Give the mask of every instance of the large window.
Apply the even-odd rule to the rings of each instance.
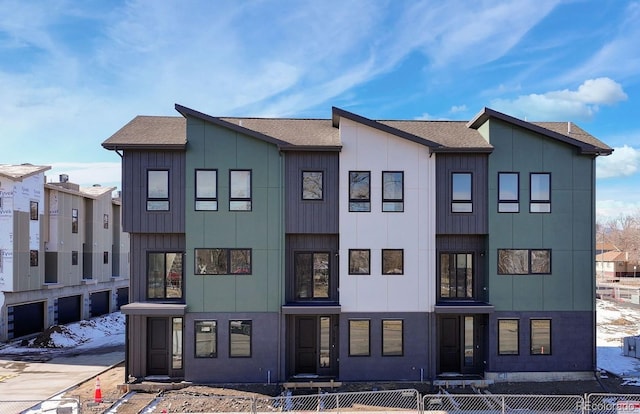
[[[231,320],[229,323],[229,357],[251,357],[252,320]]]
[[[498,174],[498,212],[503,213],[519,213],[519,173],[503,172]]]
[[[530,178],[530,213],[551,213],[551,177],[549,173],[531,173]]]
[[[498,321],[498,351],[499,355],[519,355],[519,320],[515,319],[502,319]]]
[[[356,274],[369,275],[370,273],[370,249],[349,249],[349,274],[358,275]]]
[[[169,170],[147,170],[147,211],[169,211]]]
[[[530,322],[531,346],[531,355],[549,355],[552,353],[551,336],[551,319],[531,319]]]
[[[149,299],[181,299],[183,295],[183,279],[182,254],[174,252],[148,252],[147,279],[147,295]]]
[[[36,201],[30,201],[30,220],[35,220],[37,221],[39,217],[38,206],[38,202]]]
[[[245,274],[251,274],[252,270],[251,265],[251,249],[238,249],[213,248],[209,249],[195,249],[195,273],[203,275]]]
[[[370,320],[357,320],[349,320],[349,356],[370,356]]]
[[[78,224],[79,226],[78,217],[78,209],[74,209],[76,208],[72,209],[71,223],[72,225],[72,233],[78,233]]]
[[[302,171],[302,200],[323,200],[323,171]]]
[[[498,274],[512,274],[516,275],[525,274],[551,274],[551,250],[547,249],[498,249]]]
[[[299,252],[295,254],[295,291],[296,299],[300,300],[311,299],[325,299],[329,298],[330,255],[326,252]]]
[[[251,170],[230,170],[230,198],[229,211],[252,211],[252,174]]]
[[[213,358],[217,357],[217,321],[213,320],[200,320],[195,322],[195,358]]]
[[[382,320],[382,356],[403,356],[403,320]]]
[[[382,274],[395,274],[400,275],[404,273],[403,249],[382,249]]]
[[[452,173],[452,179],[451,212],[456,213],[469,213],[473,212],[472,195],[472,173],[459,173]]]
[[[404,212],[404,173],[400,171],[386,171],[382,173],[382,212]]]
[[[370,179],[371,173],[368,171],[349,171],[349,212],[367,212],[371,211],[370,194]]]
[[[473,255],[470,253],[442,253],[440,256],[440,297],[450,299],[470,299],[474,297],[473,282]]]
[[[197,169],[195,172],[195,210],[200,211],[214,211],[218,210],[217,189],[217,170],[213,169]]]

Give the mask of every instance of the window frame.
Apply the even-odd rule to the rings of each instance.
[[[229,328],[228,333],[229,341],[228,346],[229,358],[251,358],[252,356],[253,325],[252,322],[254,321],[247,319],[230,319],[229,322]],[[233,334],[232,329],[233,329],[232,324],[235,322],[239,322],[241,327],[241,334],[247,334],[249,337],[249,350],[248,354],[240,354],[234,353],[234,346],[232,334]],[[248,333],[245,329],[246,324],[249,326]]]
[[[404,275],[404,249],[381,249],[381,274],[386,275]],[[401,267],[399,273],[395,272],[389,272],[385,271],[385,253],[393,253],[395,252],[400,252],[400,261]]]
[[[371,319],[348,319],[348,357],[371,357]],[[355,322],[366,323],[366,338],[362,338],[367,341],[366,345],[367,351],[368,352],[355,354],[354,338],[353,325]]]
[[[108,251],[104,251],[103,254],[103,264],[108,264],[109,262],[109,253]]]
[[[553,338],[552,331],[552,318],[532,318],[529,320],[530,338],[530,355],[537,356],[545,356],[552,355],[553,350],[552,339]],[[548,352],[544,352],[544,344],[541,348],[541,352],[534,352],[534,322],[548,322],[548,332],[545,332],[548,336]],[[539,343],[541,341],[535,341]]]
[[[498,200],[498,213],[520,213],[520,191],[519,172],[511,172],[505,171],[503,172],[498,172],[498,186],[497,190]],[[509,198],[503,198],[503,193],[507,193],[507,191],[503,191],[502,177],[506,177],[509,176],[515,176],[516,181],[515,184],[516,185],[515,192],[515,199]],[[515,208],[511,207],[515,205]]]
[[[104,215],[103,213],[103,228],[105,229],[109,229],[109,214],[105,213]]]
[[[526,249],[508,248],[506,249],[497,249],[497,266],[496,270],[498,275],[548,275],[552,274],[552,249]],[[510,252],[508,251],[519,252],[526,252],[527,257],[526,264],[526,271],[520,272],[513,272],[501,271],[501,256],[502,252]],[[546,261],[548,262],[548,271],[534,271],[534,252],[544,252],[548,253]],[[504,258],[505,261],[510,258]],[[513,269],[506,269],[508,270],[514,270]]]
[[[473,173],[468,171],[451,171],[451,185],[450,189],[451,193],[451,213],[456,214],[469,214],[473,213]],[[457,198],[455,194],[456,194],[456,183],[455,176],[469,176],[468,198]],[[456,206],[460,206],[463,208],[468,206],[469,210],[466,209],[462,210],[457,210]]]
[[[146,212],[163,212],[170,211],[170,176],[169,169],[155,168],[147,170],[146,185],[147,194],[146,201]],[[154,189],[152,194],[151,184],[151,177],[157,173],[162,173],[166,174],[166,182],[164,185],[166,188],[156,190]],[[166,197],[162,194],[155,194],[156,191],[160,193],[166,192]],[[158,176],[158,179],[164,179],[165,177]],[[156,206],[158,207],[151,207]]]
[[[185,271],[184,260],[185,256],[183,252],[175,251],[147,251],[146,258],[145,289],[145,296],[147,301],[183,301],[185,297]],[[159,297],[150,295],[150,285],[151,281],[149,276],[151,271],[150,266],[150,257],[153,255],[163,255],[162,284],[163,296]],[[175,254],[176,258],[181,255],[181,269],[179,289],[180,289],[180,296],[169,296],[168,289],[172,286],[169,286],[168,279],[170,279],[170,273],[167,267],[167,255],[171,254]]]
[[[476,299],[477,290],[476,287],[476,274],[475,270],[476,260],[475,253],[468,251],[444,251],[439,253],[438,259],[439,265],[438,282],[438,299],[446,301],[467,301]],[[459,288],[457,282],[457,270],[458,256],[465,256],[465,263],[471,263],[471,280],[467,285],[467,276],[465,275],[464,296],[458,296],[457,293]],[[455,289],[456,295],[452,296],[442,296],[443,287],[444,287],[442,278],[443,270],[443,256],[449,256],[447,272],[449,282],[447,285],[447,291],[452,292],[452,285],[451,278],[455,278]],[[470,295],[467,295],[469,288],[471,289]]]
[[[229,211],[240,212],[248,212],[252,211],[253,177],[252,169],[229,169]],[[235,180],[233,179],[234,173],[240,173],[244,172],[248,173],[248,197],[241,197],[233,196],[234,189],[233,185]],[[245,203],[243,204],[249,208],[243,208],[233,207],[235,203]]]
[[[218,321],[214,319],[198,319],[194,321],[194,358],[217,358],[218,354]],[[207,342],[211,341],[213,352],[206,354],[198,353],[198,344],[199,334],[204,335],[204,333],[199,331],[199,325],[204,323],[210,323],[211,333],[208,334],[212,336],[212,339],[208,340]]]
[[[371,180],[372,176],[371,171],[364,171],[359,170],[355,171],[348,171],[348,182],[348,208],[349,212],[371,212]],[[367,184],[366,197],[359,198],[353,197],[355,191],[360,187],[354,188],[353,184],[354,184],[353,178],[360,174],[367,175]],[[358,208],[359,205],[363,208]]]
[[[39,251],[34,249],[30,249],[30,267],[38,267],[39,265]]]
[[[218,211],[219,206],[218,201],[218,179],[219,175],[217,169],[208,169],[200,168],[194,170],[194,211]],[[199,195],[199,173],[214,173],[215,175],[213,189],[214,193],[213,195],[209,194]],[[202,180],[206,180],[206,177],[201,177]],[[212,208],[207,208],[210,204]]]
[[[548,214],[552,212],[551,206],[552,180],[551,173],[547,172],[531,172],[529,175],[529,197],[530,199],[529,212],[533,214]],[[545,198],[534,198],[534,187],[533,182],[534,178],[539,176],[545,176],[549,178],[547,183],[548,187],[546,190],[547,193]]]
[[[39,219],[39,202],[34,200],[30,200],[30,220],[33,221],[38,221]]]
[[[382,187],[381,195],[382,199],[382,212],[404,212],[404,171],[382,171],[381,179]],[[400,198],[395,198],[385,197],[386,185],[385,176],[391,174],[400,174]],[[389,208],[389,207],[395,205],[399,205],[399,209]]]
[[[78,253],[80,253],[76,250],[73,250],[71,253],[71,265],[73,266],[77,266],[79,261],[78,260]]]
[[[309,201],[313,202],[318,201],[324,201],[324,190],[325,172],[322,170],[301,170],[301,192],[300,196],[302,201]],[[319,187],[320,197],[308,197],[310,196],[305,197],[305,193],[312,194],[314,193],[310,191],[305,192],[305,183],[310,181],[305,179],[305,174],[320,174],[320,180]]]
[[[371,249],[348,249],[348,275],[371,275]],[[367,257],[368,267],[366,271],[353,271],[352,261],[353,259],[352,253],[359,252],[366,253]]]
[[[77,208],[72,208],[71,219],[71,228],[72,234],[77,234],[79,230],[79,217],[78,215],[79,213]]]
[[[331,257],[331,252],[327,251],[294,251],[294,299],[297,301],[315,301],[330,300],[331,296],[331,270],[332,266]],[[316,255],[327,255],[327,270],[326,279],[327,289],[326,296],[316,296],[316,284],[315,271]],[[311,292],[311,295],[307,297],[300,297],[299,294],[303,280],[299,277],[298,266],[298,258],[305,255],[310,255],[311,265],[311,276],[308,282],[310,285],[306,287],[308,292]]]
[[[221,275],[252,275],[252,248],[194,248],[194,274],[203,276],[208,275],[212,275],[216,276]],[[213,273],[208,271],[203,272],[198,262],[200,251],[217,251],[224,255],[225,270]],[[242,272],[233,272],[233,252],[239,252],[241,251],[248,253],[248,257],[247,270]],[[205,264],[205,270],[207,265]]]
[[[404,319],[395,319],[392,318],[388,319],[381,319],[381,355],[384,357],[400,357],[404,356]],[[391,352],[384,350],[387,348],[385,345],[387,341],[385,325],[386,322],[400,322],[400,351]],[[388,338],[392,340],[393,338]]]
[[[497,337],[498,355],[505,356],[516,356],[520,355],[520,320],[516,318],[506,318],[502,319],[498,319],[497,322]],[[502,343],[502,335],[503,331],[502,324],[504,322],[515,323],[515,351],[508,350],[503,348]],[[506,327],[503,329],[507,329]]]

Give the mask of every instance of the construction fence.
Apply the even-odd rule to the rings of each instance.
[[[73,398],[61,398],[57,399],[52,399],[44,401],[38,400],[8,400],[0,399],[0,413],[5,414],[13,413],[20,414],[77,414],[81,413],[80,400]]]

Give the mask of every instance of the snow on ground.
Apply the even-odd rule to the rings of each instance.
[[[640,359],[623,355],[623,338],[633,336],[640,335],[640,308],[605,300],[597,300],[596,316],[597,322],[597,362],[598,368],[626,378],[640,378]],[[637,379],[633,385],[640,385]],[[630,385],[633,380],[629,379]]]

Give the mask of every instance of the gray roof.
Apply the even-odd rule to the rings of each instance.
[[[339,135],[339,131],[333,127],[329,119],[295,119],[287,118],[283,119],[271,118],[231,118],[223,117],[222,120],[229,122],[274,138],[292,145],[310,147],[337,147],[341,146]]]
[[[420,121],[416,120],[408,121],[377,121],[400,130],[422,137],[439,144],[442,151],[446,148],[454,149],[481,150],[490,150],[493,148],[490,143],[485,140],[477,130],[466,128],[466,121]],[[435,152],[439,149],[434,148]]]
[[[110,150],[129,149],[151,149],[155,148],[178,149],[184,149],[186,142],[186,121],[184,117],[174,116],[137,116],[101,144],[103,147]]]
[[[46,171],[51,169],[51,166],[41,166],[29,164],[14,165],[4,164],[0,164],[0,176],[2,176],[16,181],[20,181],[38,173]]]

